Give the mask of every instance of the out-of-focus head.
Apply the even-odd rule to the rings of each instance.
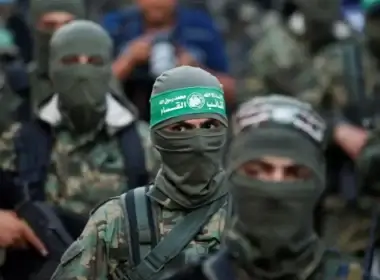
[[[85,9],[83,1],[79,0],[37,0],[32,0],[30,10],[31,18],[33,26],[39,31],[52,33],[63,25],[75,19],[84,18],[85,16]]]
[[[291,275],[299,275],[301,264],[306,259],[313,260],[315,251],[320,245],[315,233],[313,221],[314,209],[325,187],[325,168],[323,150],[325,139],[325,124],[320,116],[312,110],[311,106],[294,98],[276,95],[254,98],[239,107],[232,123],[234,133],[232,141],[228,151],[225,183],[228,187],[234,203],[235,215],[233,223],[226,233],[227,246],[241,262],[245,262],[250,271],[258,278],[265,277],[269,272],[279,278]],[[289,259],[295,263],[289,271]],[[276,262],[276,267],[268,266],[268,262]]]
[[[137,2],[139,6],[142,10],[146,20],[152,24],[155,24],[160,25],[166,22],[170,19],[172,14],[175,9],[177,4],[177,0],[137,0]]]

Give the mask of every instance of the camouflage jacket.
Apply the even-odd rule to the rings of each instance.
[[[234,261],[226,249],[222,249],[215,255],[202,262],[199,262],[190,266],[183,268],[171,276],[164,278],[159,278],[162,280],[191,280],[195,279],[200,280],[244,280],[261,279],[256,276],[252,277]],[[339,279],[362,280],[362,271],[359,263],[352,259],[334,252],[326,252],[326,253],[322,260],[323,265],[319,265],[308,277],[301,277],[298,279],[311,280],[332,280]]]
[[[332,102],[333,107],[341,109],[345,107],[350,101],[345,79],[345,67],[343,45],[347,42],[338,42],[328,46],[321,51],[314,57],[313,66],[317,74],[318,79],[318,83],[323,90]],[[376,60],[370,53],[363,43],[358,40],[355,44],[357,44],[361,52],[361,59],[364,81],[365,93],[368,97],[373,93],[378,80],[378,75],[379,75],[376,64]]]
[[[51,280],[90,280],[94,279],[101,280],[118,279],[118,269],[121,265],[127,269],[131,269],[131,260],[128,258],[131,248],[129,248],[129,237],[126,233],[126,218],[119,198],[115,198],[108,201],[94,212],[90,218],[82,234],[70,247],[62,257],[61,263]],[[198,255],[203,255],[214,252],[219,248],[221,238],[224,227],[227,214],[227,201],[225,205],[219,209],[199,232],[193,240],[182,253],[181,256]],[[159,233],[159,240],[163,239],[173,228],[174,226],[182,220],[186,213],[182,210],[177,210],[166,206],[176,204],[160,192],[160,191],[153,187],[148,195],[153,200],[153,206],[156,206],[158,210],[155,216]]]
[[[79,214],[83,214],[87,215],[91,209],[108,197],[119,195],[127,189],[128,183],[125,173],[123,157],[120,146],[119,137],[109,135],[105,132],[101,132],[94,138],[85,139],[81,142],[66,130],[59,130],[55,135],[54,144],[50,156],[50,164],[45,184],[45,191],[49,201],[55,204]],[[0,149],[1,159],[1,168],[7,170],[16,170],[15,162],[16,156],[13,137],[22,126],[18,124],[13,124],[8,130],[4,132],[0,138],[2,144]],[[153,179],[159,167],[159,154],[153,147],[150,141],[149,128],[147,124],[140,122],[137,126],[142,140],[147,168]]]
[[[280,15],[274,12],[270,12],[262,19],[262,35],[248,54],[248,59],[249,69],[245,72],[240,84],[238,84],[238,97],[243,101],[252,96],[267,94],[269,92],[279,92],[289,95],[303,95],[308,96],[314,93],[317,89],[317,80],[312,65],[312,58],[308,52],[307,46],[298,38],[294,36],[283,21]]]

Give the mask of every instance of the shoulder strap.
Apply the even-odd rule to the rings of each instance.
[[[49,127],[44,127],[48,125],[38,121],[34,121],[32,122],[23,124],[19,134],[15,139],[15,147],[17,159],[17,168],[19,172],[19,180],[24,184],[34,183],[44,179],[47,169],[50,162],[50,156],[54,140],[54,139]]]
[[[186,215],[181,222],[178,223],[168,234],[165,238],[161,240],[139,264],[131,271],[129,275],[131,279],[137,279],[146,280],[153,279],[154,276],[164,268],[164,266],[183,251],[183,250],[199,232],[202,228],[218,210],[225,204],[226,195],[210,204],[195,210]]]
[[[156,246],[157,242],[158,231],[154,222],[152,205],[150,199],[146,194],[152,186],[149,185],[144,187],[139,187],[129,191],[121,196],[121,202],[126,221],[126,236],[129,236],[130,260],[133,266],[137,266],[140,262],[142,258],[146,256],[150,250]]]
[[[136,125],[136,121],[130,125],[122,130],[120,137],[120,143],[124,161],[125,168],[125,172],[128,179],[128,188],[131,189],[149,184],[149,175],[146,167],[145,156],[145,152]]]

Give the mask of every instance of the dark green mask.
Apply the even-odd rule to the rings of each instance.
[[[106,109],[106,95],[109,90],[109,82],[111,78],[112,46],[112,41],[105,31],[98,25],[90,21],[78,20],[68,24],[55,33],[51,41],[50,77],[53,83],[54,89],[59,95],[59,107],[60,111],[63,116],[65,124],[79,133],[83,133],[91,131],[97,128],[104,120]],[[88,59],[87,63],[79,63],[78,56],[86,56]]]
[[[152,140],[160,154],[163,162],[161,172],[161,176],[157,178],[158,182],[164,183],[164,185],[172,184],[178,188],[183,195],[176,198],[181,205],[189,207],[190,204],[196,206],[200,203],[208,199],[209,195],[213,194],[217,185],[212,182],[214,176],[222,171],[221,159],[226,137],[226,128],[221,128],[216,131],[210,131],[206,129],[199,129],[187,132],[169,132],[164,130],[154,131],[152,134]]]
[[[84,4],[82,0],[53,0],[55,1],[47,0],[32,0],[30,5],[30,14],[32,22],[34,29],[34,59],[37,64],[37,69],[39,73],[44,74],[48,74],[49,64],[49,43],[51,38],[53,34],[52,32],[42,31],[37,29],[38,23],[42,16],[50,12],[66,12],[72,14],[75,18],[80,19],[85,17],[85,9]]]

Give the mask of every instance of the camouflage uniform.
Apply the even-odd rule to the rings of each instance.
[[[214,252],[219,248],[226,218],[231,209],[226,189],[220,184],[224,177],[224,172],[221,168],[221,159],[227,131],[227,120],[224,102],[224,95],[219,81],[209,73],[199,68],[183,66],[165,72],[157,78],[153,88],[151,100],[151,138],[162,159],[162,164],[153,185],[134,189],[116,198],[112,198],[93,212],[85,229],[79,238],[62,257],[61,263],[52,279],[100,279],[155,279],[170,269],[177,268],[198,258]],[[171,130],[172,126],[180,125],[185,121],[193,120],[200,118],[208,123],[211,119],[220,121],[220,128],[196,128],[183,131]],[[185,112],[176,110],[185,108]]]
[[[345,42],[341,42],[329,46],[316,55],[313,61],[313,67],[317,74],[319,84],[324,90],[324,91],[331,101],[334,108],[343,110],[348,104],[350,102],[344,75],[345,71],[344,66],[344,48]],[[358,39],[352,39],[352,44],[357,44],[361,51],[361,60],[365,85],[365,94],[369,97],[371,96],[375,89],[378,76],[378,72],[376,68],[376,61],[362,42]]]
[[[50,76],[57,93],[51,93],[50,99],[39,101],[38,119],[21,127],[16,124],[12,125],[1,137],[4,144],[1,149],[3,154],[1,165],[3,169],[18,171],[19,179],[30,185],[36,182],[45,187],[48,200],[56,205],[76,213],[87,215],[91,209],[108,197],[118,195],[126,190],[148,182],[149,176],[154,177],[158,168],[158,153],[154,151],[149,139],[149,128],[147,124],[138,121],[128,105],[128,101],[120,92],[116,93],[110,89],[114,86],[111,68],[112,58],[112,41],[101,27],[90,21],[76,20],[57,30],[51,40]],[[68,51],[72,54],[99,56],[103,62],[100,66],[91,64],[68,65],[62,62]],[[130,163],[139,162],[138,167]],[[29,172],[26,176],[24,170],[33,170]],[[17,137],[12,137],[19,131]]]
[[[314,68],[318,74],[319,83],[324,93],[323,98],[328,101],[329,108],[335,111],[346,113],[348,108],[354,108],[354,113],[358,116],[364,113],[368,115],[349,120],[362,127],[369,128],[372,124],[371,118],[367,118],[371,113],[372,108],[376,111],[371,101],[373,94],[375,91],[379,73],[376,66],[376,61],[373,56],[369,53],[363,42],[358,41],[344,42],[334,44],[326,48],[315,57],[314,62]],[[366,197],[360,196],[358,201],[355,207],[347,205],[347,201],[340,191],[337,193],[328,193],[322,205],[324,216],[322,220],[322,234],[328,246],[335,246],[344,252],[362,255],[368,244],[368,239],[371,222],[371,205]],[[353,100],[351,94],[347,91],[348,84],[344,60],[346,44],[356,44],[360,50],[364,81],[364,90],[363,94],[367,96],[367,100]],[[360,111],[362,105],[367,107],[366,112]],[[357,116],[345,116],[348,118],[353,118]]]
[[[312,58],[306,45],[290,31],[280,14],[276,12],[269,12],[262,18],[262,36],[249,52],[248,60],[249,68],[244,75],[238,93],[238,97],[242,100],[249,99],[249,97],[267,94],[271,92],[281,92],[287,95],[298,95],[307,101],[312,101],[318,93],[318,85],[315,73],[311,66]]]
[[[108,135],[103,131],[79,143],[77,139],[67,130],[60,129],[55,133],[56,137],[53,149],[51,153],[51,160],[45,184],[45,190],[49,201],[55,204],[79,214],[88,214],[91,209],[106,198],[112,196],[120,194],[128,188],[128,177],[126,179],[123,158],[120,148],[120,144],[117,135]],[[0,167],[4,170],[17,170],[15,163],[16,155],[14,145],[14,139],[22,125],[14,122],[9,129],[3,132],[0,138],[1,142],[0,154],[2,159]],[[145,156],[147,168],[152,178],[155,176],[160,164],[160,160],[159,155],[153,147],[149,137],[150,132],[149,127],[145,122],[138,122],[137,126],[145,152]]]
[[[97,280],[119,279],[120,271],[124,271],[131,268],[128,257],[129,252],[127,231],[125,227],[126,221],[119,198],[114,198],[109,201],[96,210],[92,215],[83,232],[79,238],[62,257],[60,267],[52,279],[69,279],[82,280],[99,279]],[[226,215],[226,211],[223,207],[215,214],[183,252],[183,258],[193,258],[201,254],[213,253],[219,249],[222,232],[224,228],[224,222]],[[160,214],[157,216],[159,232],[159,240],[163,239],[171,230],[183,218],[185,213],[181,211],[172,210],[166,207],[165,203],[170,203],[170,201],[160,201],[162,198],[162,194],[153,192],[149,195],[154,199],[157,199],[157,206]]]

